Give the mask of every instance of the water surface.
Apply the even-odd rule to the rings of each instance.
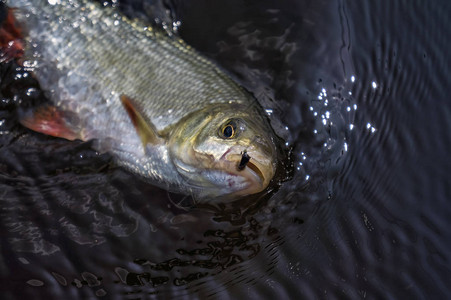
[[[121,9],[129,16],[144,18],[168,28],[174,27],[188,43],[218,63],[253,94],[268,112],[273,126],[291,151],[291,167],[286,169],[289,180],[266,196],[219,207],[193,207],[182,197],[148,185],[135,176],[115,166],[107,154],[99,155],[90,148],[90,143],[70,142],[30,132],[17,124],[16,105],[27,105],[43,97],[38,88],[28,95],[24,92],[35,84],[11,63],[1,65],[0,140],[0,292],[3,299],[141,299],[177,297],[188,298],[326,299],[331,298],[446,299],[450,293],[451,199],[448,152],[451,147],[451,123],[449,42],[451,7],[449,1],[294,1],[225,1],[221,3],[200,0],[155,2],[154,1],[120,1]]]

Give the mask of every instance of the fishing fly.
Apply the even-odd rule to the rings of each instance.
[[[240,170],[240,171],[244,169],[251,158],[247,153],[247,152],[245,149],[242,153],[242,157],[240,162],[238,166],[238,170]]]

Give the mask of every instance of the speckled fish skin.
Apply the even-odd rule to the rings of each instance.
[[[243,122],[251,134],[237,143],[226,142],[226,146],[211,147],[202,154],[217,157],[213,168],[218,168],[219,160],[224,160],[224,153],[209,155],[208,151],[231,152],[239,162],[238,154],[246,149],[257,164],[259,156],[264,165],[271,170],[262,183],[265,188],[275,171],[275,150],[273,132],[256,101],[252,96],[234,82],[213,63],[199,54],[180,39],[136,21],[131,21],[122,16],[117,10],[84,0],[9,0],[6,5],[16,9],[15,14],[19,24],[25,28],[26,44],[24,65],[32,69],[41,86],[55,107],[66,113],[65,120],[68,126],[79,133],[79,138],[85,140],[95,139],[95,148],[101,151],[109,151],[115,156],[118,163],[168,189],[191,194],[200,199],[228,194],[239,196],[262,190],[261,188],[235,193],[238,187],[233,187],[231,191],[212,180],[229,180],[229,185],[240,185],[243,181],[234,170],[232,179],[223,177],[230,173],[211,173],[208,180],[192,180],[201,173],[206,173],[204,164],[202,170],[194,170],[187,166],[189,158],[180,158],[173,151],[185,151],[178,141],[168,144],[172,134],[184,122],[199,120],[195,115],[199,112],[207,113],[205,117],[213,115],[208,111],[218,105],[226,105],[222,111],[230,114],[215,113],[223,118],[221,122],[215,122],[217,127],[232,117],[234,112],[240,111]],[[166,142],[143,147],[142,142],[120,100],[121,94],[130,98],[145,118]],[[216,136],[214,142],[223,143]],[[217,135],[217,128],[210,130]],[[196,161],[205,161],[197,156]]]

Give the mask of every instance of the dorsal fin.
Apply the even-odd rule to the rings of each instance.
[[[156,145],[162,143],[162,138],[158,134],[153,124],[145,120],[136,108],[131,99],[125,95],[121,95],[120,99],[134,126],[143,144],[144,148],[148,144]]]

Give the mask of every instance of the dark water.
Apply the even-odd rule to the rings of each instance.
[[[112,164],[109,155],[97,155],[87,143],[69,142],[29,132],[16,123],[15,106],[40,97],[39,90],[27,95],[23,92],[33,84],[10,64],[1,66],[0,141],[0,299],[143,299],[179,297],[183,298],[260,299],[360,299],[447,299],[451,292],[451,218],[451,183],[449,178],[451,139],[450,67],[451,3],[447,1],[218,1],[175,1],[169,2],[136,1],[120,2],[125,13],[170,25],[172,21],[181,21],[178,32],[187,42],[219,63],[256,96],[265,108],[272,109],[271,122],[292,150],[293,176],[273,194],[253,202],[249,201],[216,208],[176,205],[182,198],[150,186]]]

